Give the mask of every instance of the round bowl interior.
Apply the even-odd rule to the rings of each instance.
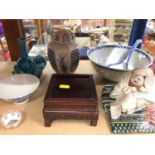
[[[111,64],[118,62],[124,58],[127,54],[130,48],[130,46],[114,45],[104,45],[106,46],[102,46],[89,50],[88,52],[88,56],[91,61],[96,64],[104,67],[109,68],[108,65]],[[129,63],[129,67],[128,69],[124,69],[123,65],[115,65],[110,67],[110,69],[118,70],[123,71],[127,71],[132,70],[136,68],[140,68],[149,67],[152,63],[152,57],[147,53],[141,50],[137,49],[136,49],[132,55],[130,60]]]
[[[123,64],[119,65],[115,65],[110,67],[108,67],[109,64],[113,64],[120,61],[121,60],[126,56],[128,52],[131,47],[130,46],[118,45],[103,45],[89,50],[87,53],[88,57],[91,61],[97,72],[102,73],[104,77],[110,80],[118,82],[124,76],[129,72],[135,69],[136,68],[143,68],[148,67],[152,64],[153,60],[151,56],[147,53],[139,49],[136,49],[133,53],[130,60],[128,65],[128,69],[125,69]]]

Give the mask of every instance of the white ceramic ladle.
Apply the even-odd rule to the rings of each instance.
[[[137,39],[133,46],[132,45],[127,54],[123,59],[116,63],[110,64],[106,67],[112,68],[110,67],[115,66],[118,65],[116,66],[120,65],[123,66],[124,69],[128,70],[128,65],[131,57],[135,50],[138,46],[141,42],[142,44],[142,39],[138,39],[138,41]]]

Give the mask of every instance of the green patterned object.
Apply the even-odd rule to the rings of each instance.
[[[109,122],[110,126],[112,132],[117,134],[118,133],[154,133],[155,131],[155,125],[150,123],[150,122],[145,120],[144,117],[147,113],[147,111],[145,109],[140,111],[138,111],[132,114],[121,114],[121,115],[117,120],[111,119],[110,106],[110,102],[111,102],[115,99],[111,99],[109,96],[114,87],[114,85],[108,84],[106,86],[105,84],[102,93],[102,107],[106,115]],[[153,117],[155,117],[155,113],[153,113]]]

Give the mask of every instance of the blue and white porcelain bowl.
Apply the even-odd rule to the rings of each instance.
[[[29,98],[29,97],[38,87],[40,83],[39,79],[35,76],[30,74],[17,74],[13,75],[6,77],[2,79],[0,79],[0,99],[1,99],[13,102],[17,104],[22,104],[27,102]]]
[[[144,51],[136,48],[132,55],[128,65],[128,69],[123,68],[121,65],[116,65],[109,67],[108,66],[109,64],[113,64],[118,62],[127,55],[128,52],[131,47],[130,46],[122,45],[104,45],[94,48],[90,49],[87,53],[88,57],[91,61],[96,71],[100,74],[105,78],[112,81],[117,82],[118,82],[131,71],[135,69],[136,68],[142,68],[149,67],[153,62],[152,56],[150,55]]]

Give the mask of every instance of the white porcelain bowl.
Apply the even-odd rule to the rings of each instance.
[[[29,97],[38,87],[40,82],[38,78],[36,76],[29,74],[15,74],[4,78],[0,80],[0,99],[2,99],[14,102],[19,104],[24,103],[28,101]]]
[[[136,68],[143,68],[148,67],[152,64],[153,60],[151,56],[147,53],[139,49],[136,49],[133,53],[129,62],[128,69],[126,69],[122,66],[124,65],[117,65],[109,67],[107,65],[115,63],[121,60],[125,56],[131,47],[130,46],[120,45],[103,45],[89,50],[87,53],[88,57],[91,61],[94,67],[99,74],[103,75],[103,77],[109,80],[113,81],[118,82],[129,72],[135,69]]]

